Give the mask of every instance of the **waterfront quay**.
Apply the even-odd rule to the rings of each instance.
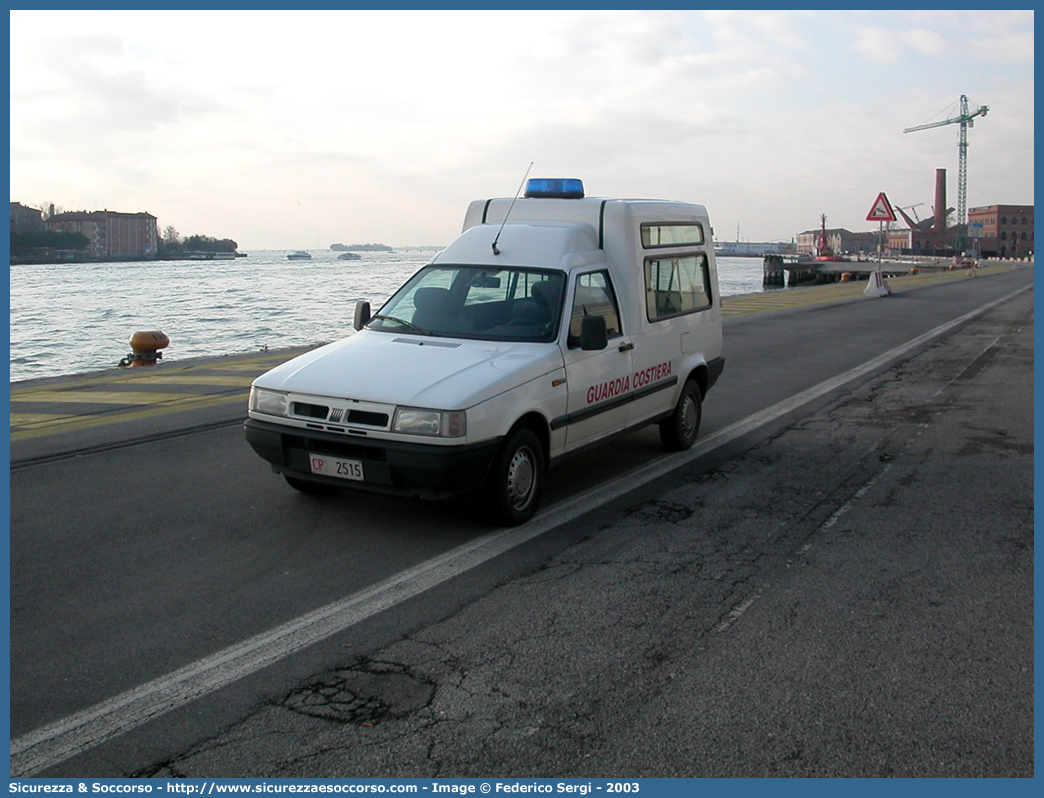
[[[693,451],[664,456],[654,429],[639,431],[553,469],[545,509],[523,528],[493,530],[470,496],[434,504],[355,495],[312,498],[292,491],[250,450],[241,433],[248,382],[292,352],[267,352],[15,383],[11,387],[11,769],[14,776],[218,778],[553,776],[1029,777],[1033,775],[1033,268],[1026,265],[895,278],[888,296],[866,297],[860,285],[841,283],[725,299],[725,372],[706,400],[701,435]]]
[[[764,257],[763,265],[763,286],[797,286],[811,283],[820,284],[844,281],[866,282],[874,273],[879,272],[886,279],[922,274],[937,274],[943,272],[960,272],[964,277],[969,269],[956,267],[952,258],[910,257],[897,260],[890,258],[880,260],[836,261],[819,262],[778,255]],[[988,268],[1010,269],[1018,266],[1032,267],[1032,261],[992,260],[982,261],[982,265]]]

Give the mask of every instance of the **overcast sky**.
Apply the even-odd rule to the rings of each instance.
[[[865,219],[878,192],[924,218],[931,214],[936,167],[948,169],[948,205],[956,206],[959,125],[903,134],[904,128],[955,116],[960,95],[991,110],[969,132],[968,205],[1033,204],[1034,18],[1032,11],[112,11],[11,11],[11,200],[38,207],[50,202],[65,210],[146,211],[180,232],[236,239],[241,249],[327,248],[332,242],[445,246],[458,234],[470,199],[513,195],[532,161],[532,176],[580,176],[590,196],[658,197],[706,204],[719,240],[766,241],[789,240],[827,215],[830,228],[874,229]]]

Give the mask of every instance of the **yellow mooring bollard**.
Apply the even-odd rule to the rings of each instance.
[[[162,357],[162,353],[157,351],[168,346],[170,342],[168,336],[160,331],[138,331],[131,336],[129,341],[132,351],[118,363],[118,367],[135,367],[153,365]]]

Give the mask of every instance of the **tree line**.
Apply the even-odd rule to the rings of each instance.
[[[167,226],[164,230],[159,242],[159,255],[173,255],[178,253],[199,252],[236,252],[238,248],[237,242],[229,238],[220,239],[205,235],[191,235],[183,239],[173,226]]]
[[[85,250],[89,243],[88,237],[80,233],[49,231],[44,230],[10,234],[10,248],[12,255],[19,254],[31,249],[72,250]]]

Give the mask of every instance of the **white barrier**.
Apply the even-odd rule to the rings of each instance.
[[[890,287],[880,271],[875,271],[870,274],[867,287],[864,291],[864,296],[878,297],[885,296],[891,293]]]

